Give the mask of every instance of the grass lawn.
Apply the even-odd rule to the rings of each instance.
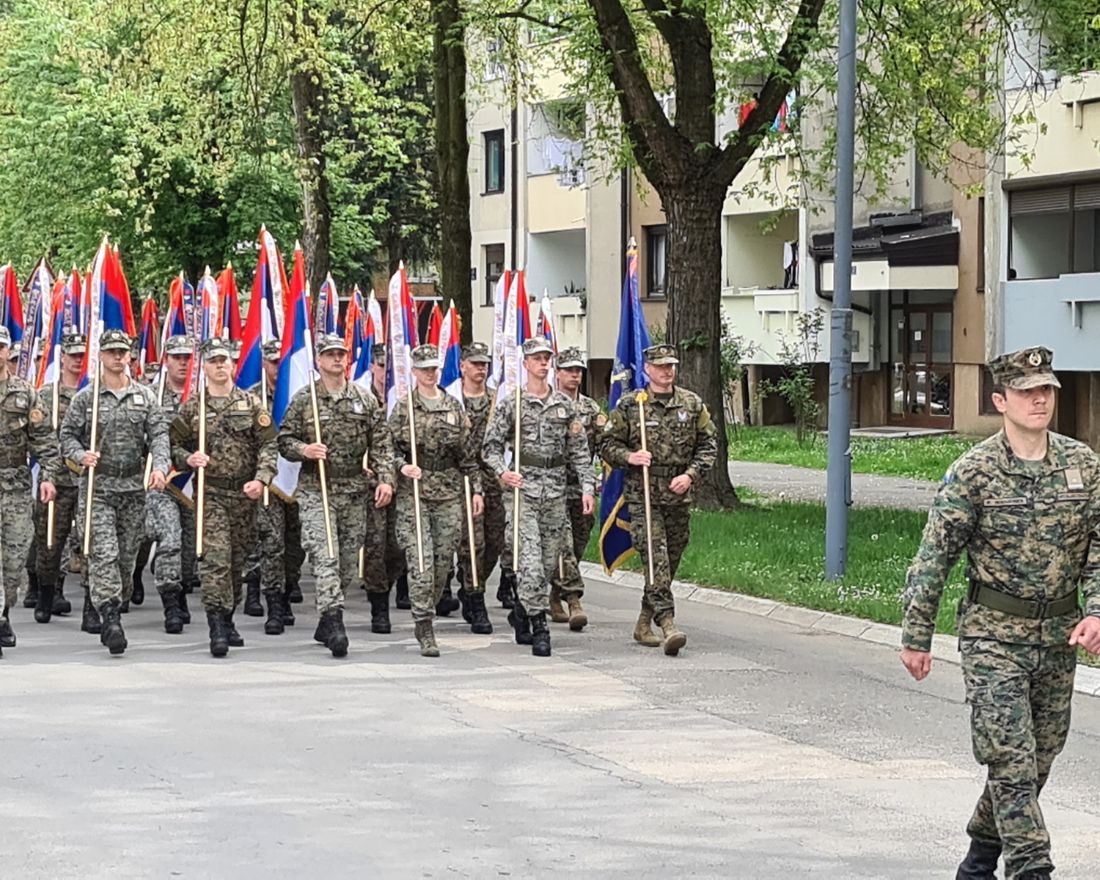
[[[852,437],[853,472],[905,477],[935,481],[940,481],[951,462],[977,442],[979,438],[954,435],[942,435],[931,437],[886,440]],[[824,435],[814,435],[812,446],[801,447],[797,444],[794,429],[764,426],[760,427],[742,427],[729,433],[729,459],[736,460],[767,462],[825,469],[828,444]]]

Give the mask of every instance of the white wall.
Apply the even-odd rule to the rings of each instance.
[[[563,296],[571,282],[575,288],[586,288],[585,229],[533,234],[528,235],[527,290],[540,301],[545,287],[551,297]]]
[[[1067,238],[1069,234],[1069,214],[1038,214],[1012,217],[1011,264],[1020,279],[1051,278],[1069,271]]]
[[[773,228],[762,229],[761,223],[769,215],[759,214],[727,215],[724,219],[725,228],[724,287],[782,287],[784,279],[783,258],[784,241],[797,241],[799,234],[799,219],[796,213],[780,217]]]

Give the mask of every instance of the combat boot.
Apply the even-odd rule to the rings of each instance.
[[[57,581],[54,594],[52,610],[52,615],[66,615],[71,613],[72,609],[72,603],[63,595],[64,577],[62,577]]]
[[[570,616],[563,607],[560,587],[556,586],[552,586],[550,591],[549,602],[549,611],[551,621],[555,623],[566,623],[570,621]]]
[[[286,590],[288,603],[299,604],[304,601],[302,592],[298,581],[292,581],[287,583]]]
[[[515,640],[517,644],[526,645],[532,644],[532,635],[530,625],[530,619],[523,608],[521,603],[517,602],[509,613],[507,618],[509,623],[515,631]]]
[[[130,601],[134,606],[140,606],[144,603],[145,594],[142,569],[135,569],[132,580],[133,586]]]
[[[470,592],[467,599],[470,610],[470,616],[471,632],[478,634],[491,634],[493,630],[492,624],[489,619],[485,603],[485,595],[483,591]]]
[[[567,597],[568,609],[568,621],[570,630],[576,632],[581,632],[588,623],[588,618],[582,607],[579,596],[571,595]]]
[[[130,609],[130,604],[129,599],[121,602],[119,609],[120,614],[125,614],[129,613]]]
[[[1051,880],[1052,874],[1052,869],[1039,869],[1041,870],[1030,871],[1026,873],[1019,875],[1019,880]]]
[[[643,607],[637,620],[633,635],[634,640],[647,647],[659,647],[661,642],[659,637],[653,631],[651,627],[653,619],[653,613],[650,609]]]
[[[245,579],[246,593],[243,611],[248,616],[259,617],[264,615],[264,611],[260,599],[260,580],[259,575],[255,575]]]
[[[456,597],[460,604],[461,615],[464,621],[469,624],[472,623],[472,613],[470,605],[470,600],[471,592],[467,590],[460,572],[459,578],[460,586],[456,594]]]
[[[283,624],[288,627],[295,625],[296,620],[291,603],[290,604],[288,593],[284,591],[281,604]]]
[[[208,610],[207,615],[209,627],[210,649],[212,656],[220,658],[228,655],[229,643],[222,612],[214,610]]]
[[[82,612],[82,619],[81,630],[87,633],[94,634],[101,634],[102,622],[100,617],[90,598],[90,592],[88,587],[84,587],[84,600]]]
[[[185,594],[190,594],[196,592],[201,586],[201,581],[197,578],[192,578],[183,581],[182,588],[182,592]]]
[[[514,573],[502,571],[497,593],[497,599],[505,609],[511,609],[515,606],[516,584],[516,577]]]
[[[433,623],[431,619],[425,620],[417,620],[414,624],[414,632],[418,642],[420,649],[421,656],[428,657],[440,657],[440,652],[435,639]]]
[[[402,610],[410,610],[412,606],[410,600],[407,574],[403,574],[396,582],[395,601],[395,607]]]
[[[285,629],[282,606],[283,602],[282,593],[277,590],[269,590],[264,594],[267,601],[267,616],[264,626],[265,635],[279,635],[284,633]]]
[[[663,632],[664,638],[663,650],[666,655],[671,656],[676,656],[680,650],[686,645],[687,638],[685,634],[677,628],[672,613],[667,613],[658,623]]]
[[[328,612],[322,612],[313,636],[314,640],[320,644],[328,646],[328,636],[331,620]]]
[[[181,620],[184,625],[189,625],[191,622],[191,615],[187,604],[186,591],[181,587],[177,594]]]
[[[551,648],[550,633],[545,612],[539,612],[530,616],[532,655],[540,657],[551,657]]]
[[[967,855],[959,866],[956,876],[956,880],[995,880],[998,863],[1002,850],[1002,846],[999,842],[995,843],[977,840],[972,838]]]
[[[331,652],[333,657],[342,658],[348,653],[349,641],[343,621],[343,609],[338,607],[329,610],[324,613],[329,619],[326,645]]]
[[[121,607],[119,600],[115,599],[101,605],[99,611],[103,622],[100,634],[102,644],[107,647],[111,655],[121,655],[126,649],[128,645],[120,619]]]
[[[54,584],[48,584],[40,583],[38,591],[38,600],[34,612],[34,618],[37,623],[44,624],[49,623],[53,612],[55,589]]]
[[[369,592],[368,597],[371,607],[371,632],[377,634],[391,634],[391,624],[389,616],[389,593]]]
[[[180,593],[176,591],[165,591],[161,596],[164,615],[164,629],[167,634],[182,634],[184,625],[180,607]]]
[[[451,587],[451,577],[449,574],[447,583],[444,587],[435,610],[437,616],[446,617],[460,608],[460,601],[454,598]]]
[[[11,626],[9,618],[9,608],[4,608],[0,621],[0,648],[12,648],[16,646],[16,638]]]
[[[23,603],[23,607],[29,609],[36,608],[38,602],[39,588],[39,582],[35,572],[28,572],[28,586]]]
[[[233,619],[233,610],[223,612],[226,637],[230,647],[244,647],[244,641],[235,626]]]

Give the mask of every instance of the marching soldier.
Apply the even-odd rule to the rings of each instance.
[[[405,549],[415,631],[422,657],[439,657],[432,619],[466,524],[464,477],[469,477],[471,485],[471,510],[474,517],[481,515],[483,501],[475,452],[470,443],[470,423],[460,403],[438,387],[440,360],[436,345],[420,345],[412,351],[412,368],[417,385],[397,403],[388,420],[395,448],[395,462],[401,476],[397,493],[397,535]],[[415,432],[415,459],[410,438],[410,412]],[[413,488],[419,484],[419,507],[417,511]]]
[[[170,428],[172,456],[178,470],[204,468],[204,554],[202,559],[203,601],[209,625],[211,655],[224,657],[230,648],[244,645],[233,623],[233,614],[240,599],[239,588],[257,503],[277,471],[277,455],[272,418],[263,407],[261,401],[233,384],[230,343],[223,338],[212,338],[203,344],[203,367],[205,374],[205,428],[206,452],[197,450],[200,427],[200,396],[196,391],[180,409]],[[197,478],[192,481],[197,492]]]
[[[678,361],[676,346],[665,344],[651,346],[644,351],[644,368],[650,384],[644,401],[648,450],[642,451],[639,418],[639,391],[625,393],[611,414],[599,440],[604,461],[612,467],[625,468],[624,498],[630,509],[632,544],[641,556],[647,574],[640,615],[634,631],[634,639],[646,646],[656,647],[662,643],[650,627],[655,620],[664,635],[664,653],[674,657],[686,643],[686,635],[675,625],[671,584],[689,539],[690,514],[693,489],[699,479],[714,465],[717,453],[716,429],[700,396],[675,384]],[[652,580],[648,575],[647,522],[642,481],[644,467],[648,467],[650,483],[649,533],[653,548]]]
[[[27,577],[25,564],[34,532],[30,503],[32,483],[27,453],[37,458],[40,466],[39,501],[44,505],[56,497],[54,478],[61,466],[57,442],[37,394],[27,382],[12,374],[12,366],[8,356],[11,340],[8,328],[0,326],[0,524],[0,552],[2,556],[3,610],[0,620],[0,649],[15,647],[16,638],[9,621],[9,609],[16,604],[21,586],[26,590]]]
[[[88,467],[96,467],[91,509],[92,539],[87,564],[90,597],[85,597],[102,615],[101,641],[113,655],[124,653],[127,643],[120,619],[121,605],[130,598],[134,565],[144,530],[145,505],[143,480],[146,448],[153,454],[149,488],[163,491],[170,462],[167,428],[151,389],[129,378],[130,338],[121,330],[105,330],[100,337],[100,373],[97,437],[98,449],[90,449],[94,384],[90,383],[74,396],[61,427],[61,447],[65,458],[86,468],[81,478],[81,505],[88,490]]]
[[[923,680],[932,669],[931,647],[940,601],[948,574],[965,549],[970,590],[960,603],[956,620],[975,759],[987,769],[987,782],[967,827],[971,848],[956,874],[959,880],[992,879],[1003,853],[1006,880],[1046,880],[1051,877],[1050,841],[1038,800],[1054,761],[1066,742],[1079,645],[1094,655],[1100,653],[1100,547],[1097,514],[1100,507],[1100,458],[1083,443],[1049,431],[1059,382],[1052,370],[1052,351],[1041,346],[1002,355],[989,364],[994,384],[992,402],[1003,417],[1003,430],[970,449],[950,466],[931,509],[918,552],[907,574],[901,660],[915,680]],[[1082,618],[1079,588],[1087,616]]]
[[[552,350],[547,340],[535,337],[524,342],[522,350],[528,377],[526,386],[506,396],[494,409],[484,440],[484,460],[506,487],[505,501],[511,523],[515,522],[513,490],[520,489],[519,532],[518,599],[509,616],[518,644],[531,644],[534,656],[549,656],[552,651],[546,617],[550,580],[567,545],[569,531],[565,501],[568,468],[576,472],[581,489],[582,511],[590,515],[594,508],[594,477],[583,426],[575,414],[572,400],[551,387],[548,380]],[[516,393],[520,395],[520,450],[515,450]],[[505,464],[505,448],[512,448],[512,465]]]
[[[583,512],[580,483],[573,472],[568,471],[567,508],[572,539],[571,553],[563,553],[557,570],[551,581],[549,611],[552,622],[569,624],[571,631],[581,631],[587,625],[588,619],[581,604],[584,587],[578,564],[584,555],[594,523],[594,514]],[[586,356],[579,348],[571,347],[562,350],[556,357],[555,379],[558,390],[573,401],[575,413],[583,426],[589,452],[590,465],[596,449],[596,436],[607,421],[596,401],[579,392],[586,364]],[[563,598],[567,602],[568,612],[562,606]]]
[[[347,350],[343,339],[335,334],[318,337],[316,361],[320,379],[315,388],[321,431],[319,442],[315,435],[310,388],[303,388],[294,396],[283,418],[278,437],[279,452],[289,461],[302,461],[296,496],[300,507],[304,543],[316,577],[316,600],[320,621],[313,638],[328,647],[335,658],[347,655],[348,640],[342,617],[348,588],[358,580],[358,555],[365,539],[367,523],[366,503],[384,508],[393,498],[393,451],[383,412],[369,392],[346,380]],[[329,510],[322,508],[319,461],[324,461]],[[375,473],[379,483],[371,496],[366,496],[368,471]],[[333,557],[329,554],[326,529],[326,514],[332,531]]]
[[[500,558],[506,524],[501,487],[496,475],[486,465],[482,456],[484,436],[493,408],[493,397],[486,390],[486,378],[491,358],[487,344],[474,342],[464,348],[460,364],[463,400],[470,423],[470,445],[477,453],[484,504],[484,514],[474,519],[475,548],[477,560],[478,584],[474,585],[471,570],[469,540],[465,537],[460,541],[458,575],[460,586],[458,593],[464,620],[471,625],[471,631],[478,634],[489,634],[493,631],[485,605],[485,583]]]

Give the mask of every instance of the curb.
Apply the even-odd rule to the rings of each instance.
[[[901,642],[901,627],[786,604],[771,600],[724,590],[700,586],[675,579],[672,583],[672,592],[676,598],[775,620],[794,626],[848,637],[897,649]],[[623,587],[640,592],[644,586],[644,576],[619,569],[609,576],[596,563],[580,562],[580,571],[585,579],[609,585]],[[1090,696],[1100,696],[1100,669],[1079,664],[1074,685],[1075,692]],[[960,661],[956,637],[938,633],[933,638],[933,651],[935,659],[959,665]]]

